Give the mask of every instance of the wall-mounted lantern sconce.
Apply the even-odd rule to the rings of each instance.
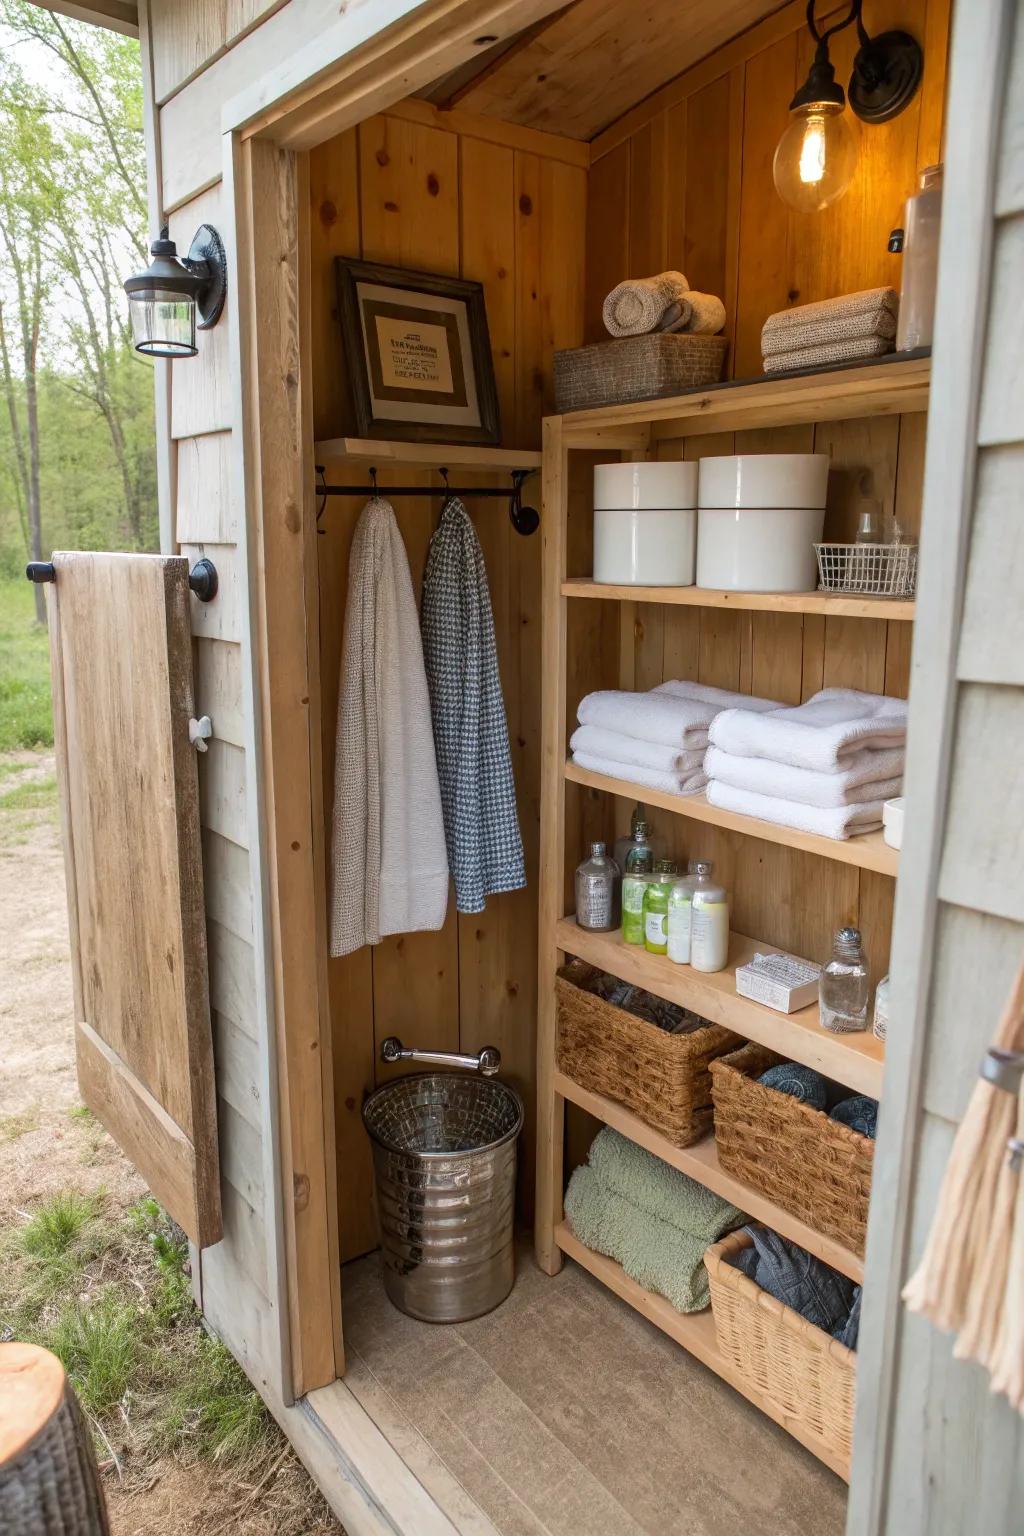
[[[918,88],[923,72],[923,52],[915,39],[903,31],[890,31],[871,39],[861,19],[862,0],[852,0],[848,16],[820,33],[814,19],[815,0],[807,0],[807,25],[817,49],[807,79],[790,102],[791,120],[776,149],[773,165],[774,183],[782,200],[802,212],[820,211],[836,201],[848,187],[857,167],[857,133],[844,109],[847,98],[855,115],[867,124],[886,122],[905,108]],[[829,39],[856,21],[861,46],[855,58],[847,94],[835,79],[835,70],[829,59]]]
[[[128,278],[123,285],[128,296],[135,350],[145,355],[166,358],[196,356],[196,330],[214,327],[222,311],[226,292],[227,274],[224,246],[215,228],[205,223],[198,228],[186,258],[180,259],[166,227],[150,247],[153,259],[147,269]]]

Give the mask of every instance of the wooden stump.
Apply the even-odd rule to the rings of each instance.
[[[106,1506],[88,1430],[60,1361],[46,1350],[25,1343],[0,1344],[0,1531],[6,1536],[110,1536]]]

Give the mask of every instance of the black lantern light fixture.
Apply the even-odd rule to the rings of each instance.
[[[128,278],[123,285],[128,296],[135,350],[145,355],[170,359],[197,355],[196,330],[213,328],[223,309],[227,284],[226,256],[220,236],[211,225],[201,224],[185,257],[178,258],[175,242],[171,240],[166,226],[151,247],[152,262],[145,270]]]
[[[817,49],[807,79],[790,102],[791,120],[776,149],[773,165],[774,184],[782,200],[799,211],[812,212],[826,208],[844,194],[855,172],[857,160],[857,133],[844,109],[848,97],[853,113],[865,123],[878,124],[893,118],[905,108],[918,88],[923,72],[923,54],[919,43],[905,31],[893,30],[870,38],[861,18],[862,0],[851,0],[848,15],[820,33],[814,18],[815,0],[807,0],[807,25]],[[856,21],[860,43],[847,91],[838,83],[829,56],[829,39]]]

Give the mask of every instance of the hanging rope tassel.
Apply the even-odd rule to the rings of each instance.
[[[924,1255],[902,1294],[910,1311],[924,1315],[945,1332],[964,1333],[962,1348],[964,1356],[987,1359],[1000,1329],[1007,1281],[1024,1286],[1024,1270],[1009,1273],[1012,1224],[1019,1197],[1008,1162],[1007,1143],[1017,1130],[1021,1060],[1016,1055],[1024,1050],[1024,970],[1022,966],[954,1142]]]

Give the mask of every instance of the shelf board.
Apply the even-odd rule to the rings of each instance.
[[[634,445],[635,435],[646,430],[652,440],[707,433],[926,411],[931,365],[929,356],[892,357],[872,362],[784,377],[766,376],[715,385],[664,398],[574,411],[560,417],[566,448],[615,448],[617,432],[628,434],[624,446]]]
[[[739,1208],[754,1220],[761,1222],[858,1283],[863,1283],[863,1259],[846,1246],[819,1232],[722,1168],[719,1162],[717,1144],[712,1134],[688,1148],[678,1148],[624,1106],[605,1096],[588,1090],[561,1071],[555,1071],[554,1090],[607,1125]]]
[[[659,808],[695,820],[817,855],[841,863],[893,877],[898,873],[899,851],[886,844],[881,830],[843,840],[833,839],[716,807],[709,804],[704,794],[678,795],[652,789],[647,786],[598,774],[567,761],[564,769],[565,779],[586,787]]]
[[[880,1099],[884,1064],[884,1046],[869,1030],[853,1034],[834,1034],[822,1029],[816,1003],[788,1016],[736,994],[735,968],[748,962],[756,951],[775,953],[780,947],[732,933],[727,967],[719,973],[702,973],[623,942],[620,931],[596,933],[578,928],[574,918],[564,917],[556,923],[556,943],[561,950],[589,962],[604,971],[688,1009],[790,1059],[803,1063],[855,1091]]]
[[[836,594],[819,591],[808,592],[770,593],[730,591],[701,588],[694,586],[645,586],[599,583],[590,578],[572,578],[562,583],[561,592],[567,598],[634,602],[781,613],[813,614],[910,622],[914,617],[914,600]]]
[[[316,442],[314,449],[316,461],[322,463],[343,459],[353,460],[384,467],[395,465],[476,469],[482,470],[540,469],[542,458],[540,451],[467,445],[453,445],[342,437]]]
[[[665,1299],[645,1289],[629,1277],[617,1262],[589,1249],[576,1238],[566,1221],[555,1227],[554,1237],[559,1249],[730,1385],[768,1417],[782,1427],[844,1480],[849,1481],[850,1465],[799,1421],[792,1418],[757,1390],[751,1379],[726,1360],[719,1349],[711,1309],[689,1314],[680,1313]]]

